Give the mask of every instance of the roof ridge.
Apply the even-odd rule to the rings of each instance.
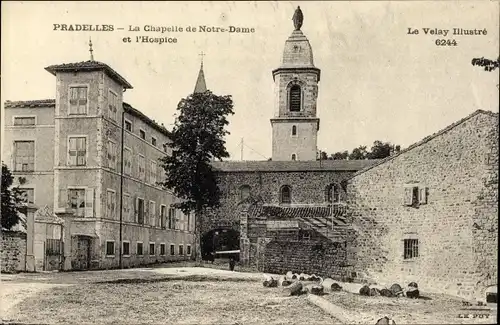
[[[489,115],[493,117],[498,117],[499,113],[494,112],[480,109],[477,110],[461,119],[455,122],[432,134],[425,137],[421,140],[414,143],[405,149],[391,156],[384,158],[370,166],[369,166],[358,171],[346,179],[351,179],[365,172],[397,157],[432,140],[433,139],[449,131],[468,120],[480,114],[484,114]]]

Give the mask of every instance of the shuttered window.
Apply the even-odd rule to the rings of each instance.
[[[88,98],[87,97],[87,87],[85,86],[80,86],[76,87],[70,87],[70,103],[69,114],[86,114],[87,112],[87,108],[86,110]]]
[[[86,166],[86,137],[70,137],[68,147],[69,147],[68,152],[68,166]]]
[[[35,141],[14,141],[14,171],[34,171],[35,149],[34,144],[35,146]]]
[[[300,111],[301,107],[301,89],[299,85],[295,85],[291,87],[290,92],[290,104],[289,108],[291,112],[296,112]]]

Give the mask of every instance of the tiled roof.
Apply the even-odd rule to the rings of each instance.
[[[346,223],[345,216],[341,214],[335,214],[331,206],[288,206],[255,204],[250,207],[249,213],[254,216],[266,217],[266,219],[279,220],[292,220],[296,219],[307,220],[317,220],[317,222],[323,221],[324,222],[328,221],[328,222],[332,221],[336,225],[345,225]]]
[[[38,100],[18,101],[11,101],[7,100],[4,104],[5,109],[6,108],[27,107],[54,107],[55,105],[55,99],[41,99],[43,100]]]
[[[388,161],[392,160],[401,155],[415,148],[420,146],[441,135],[447,132],[475,116],[481,114],[485,114],[495,118],[498,120],[500,114],[490,111],[481,110],[478,110],[456,122],[433,134],[426,137],[420,141],[411,145],[407,148],[393,155],[383,159],[378,160],[375,164],[369,166],[357,172],[349,177],[349,179],[353,178],[371,169]]]
[[[45,68],[46,70],[54,75],[58,72],[88,71],[103,70],[112,78],[121,84],[127,89],[131,89],[133,88],[131,84],[127,82],[124,78],[113,69],[106,64],[101,62],[88,60],[81,62],[64,64],[52,65]]]
[[[169,131],[163,126],[157,123],[153,120],[140,111],[133,107],[129,104],[124,102],[123,105],[124,111],[139,118],[147,124],[168,137],[172,136],[170,131]]]
[[[376,163],[379,160],[323,160],[321,161],[232,161],[212,162],[212,166],[219,172],[272,172],[315,171],[357,171],[367,167]]]

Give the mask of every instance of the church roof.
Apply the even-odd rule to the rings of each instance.
[[[203,63],[200,68],[194,91],[194,93],[202,93],[206,91],[207,89],[203,68]]]
[[[223,162],[217,161],[212,162],[212,166],[219,172],[290,172],[313,171],[348,171],[355,172],[374,164],[379,160],[323,160],[321,161],[221,161]]]
[[[56,76],[56,72],[67,72],[88,71],[92,71],[101,70],[105,71],[108,76],[113,79],[119,83],[127,89],[133,89],[132,85],[126,81],[123,77],[110,67],[107,64],[97,61],[90,60],[81,62],[64,64],[52,65],[45,68],[48,72]]]

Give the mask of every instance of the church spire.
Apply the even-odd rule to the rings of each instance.
[[[200,54],[201,58],[201,64],[200,69],[196,83],[194,91],[194,93],[202,93],[206,91],[207,89],[204,75],[203,66],[203,56],[205,55],[202,51]]]

